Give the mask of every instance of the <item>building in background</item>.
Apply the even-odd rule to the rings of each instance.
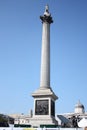
[[[79,101],[75,106],[74,111],[75,112],[69,113],[58,114],[57,117],[56,116],[59,126],[63,127],[66,126],[70,127],[68,126],[75,127],[77,126],[79,121],[84,118],[87,119],[87,112],[85,112],[85,108],[83,104]]]

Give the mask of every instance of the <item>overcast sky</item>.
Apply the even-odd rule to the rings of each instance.
[[[51,25],[51,44],[51,86],[55,94],[60,98],[56,102],[56,114],[60,113],[73,112],[76,104],[79,100],[85,107],[87,112],[87,0],[0,0],[0,113],[8,114],[13,113],[23,113],[28,114],[29,110],[33,108],[33,98],[31,94],[40,87],[40,74],[41,54],[42,24],[39,15],[43,15],[45,6],[47,4],[49,5],[49,9],[54,21]]]

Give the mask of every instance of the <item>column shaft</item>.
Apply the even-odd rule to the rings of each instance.
[[[42,48],[41,63],[41,74],[40,79],[41,77],[40,82],[40,87],[49,88],[50,86],[50,24],[46,22],[43,22],[42,38]]]

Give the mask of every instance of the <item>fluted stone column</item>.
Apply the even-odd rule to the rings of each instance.
[[[58,98],[55,94],[50,86],[50,25],[53,21],[50,12],[49,14],[49,9],[47,5],[45,8],[44,16],[40,16],[40,20],[41,18],[43,28],[42,29],[42,46],[41,63],[41,69],[40,73],[41,71],[40,80],[40,87],[33,93],[32,94],[33,98],[34,96],[34,110],[32,120],[31,118],[30,123],[33,127],[34,126],[40,127],[41,124],[47,125],[51,124],[49,125],[56,125],[58,124],[55,118],[55,102]]]
[[[50,25],[53,21],[50,12],[49,14],[49,9],[47,5],[45,8],[44,16],[40,16],[40,18],[42,21],[43,28],[42,31],[42,48],[41,63],[41,72],[40,79],[41,77],[40,82],[40,88],[50,88]]]

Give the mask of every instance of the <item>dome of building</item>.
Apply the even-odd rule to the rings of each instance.
[[[80,103],[80,101],[74,106],[77,108],[84,108],[84,105]]]
[[[75,113],[84,113],[85,111],[84,105],[80,103],[80,100],[75,106]]]

